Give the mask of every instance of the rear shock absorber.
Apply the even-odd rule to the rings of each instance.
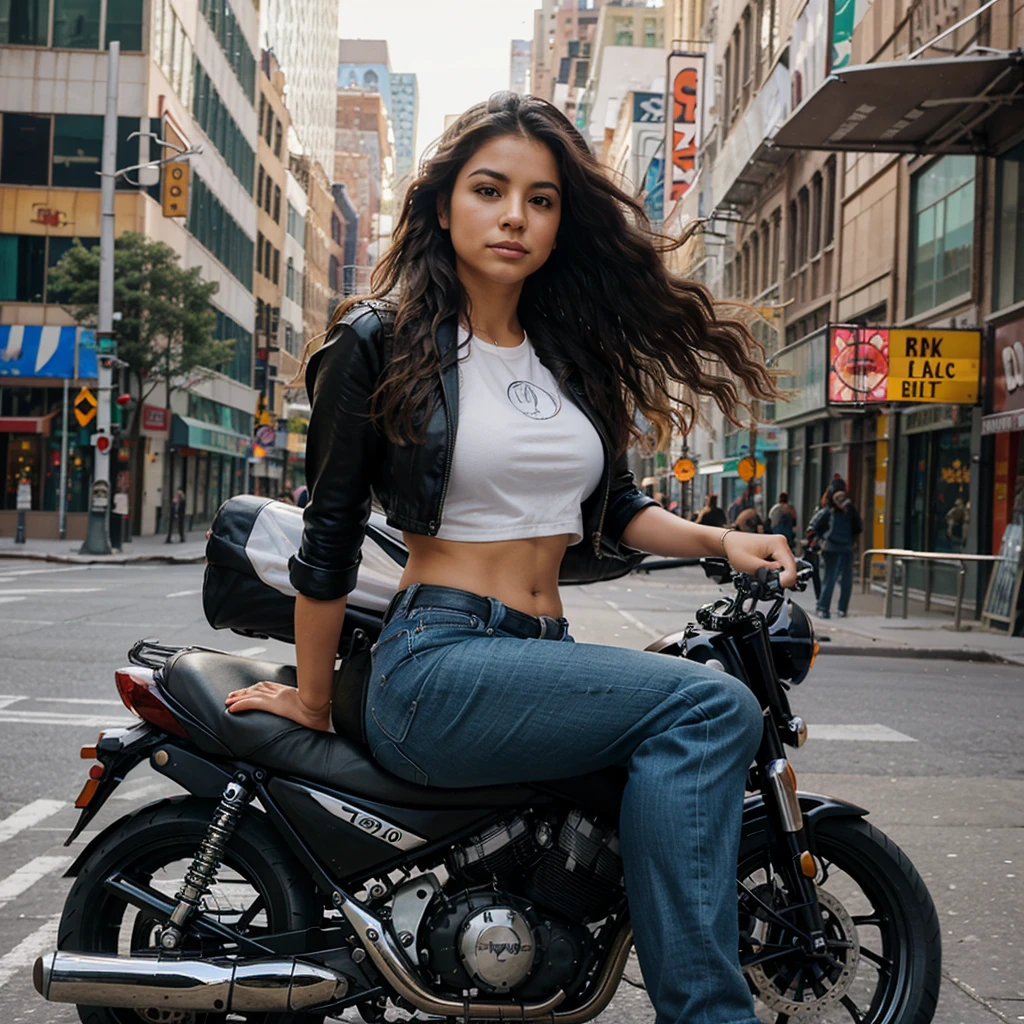
[[[181,943],[187,923],[200,904],[202,897],[210,892],[226,848],[236,828],[242,813],[253,796],[248,777],[240,774],[226,786],[199,848],[186,872],[182,886],[176,895],[177,903],[167,923],[160,932],[159,943],[164,950],[176,949]]]

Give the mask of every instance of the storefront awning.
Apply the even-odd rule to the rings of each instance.
[[[31,434],[49,435],[53,418],[56,412],[44,417],[0,417],[0,433]]]
[[[250,439],[247,435],[239,434],[224,428],[187,417],[175,415],[172,424],[170,445],[180,448],[192,448],[242,457],[249,451]]]
[[[0,325],[0,377],[10,377],[22,379],[39,378],[76,378],[76,346],[77,350],[77,379],[95,379],[97,375],[95,348],[95,333],[88,329],[72,327],[19,325]]]
[[[1024,138],[1024,50],[1011,53],[970,53],[964,56],[929,60],[905,60],[849,67],[831,75],[786,121],[771,140],[775,146],[802,149],[893,152],[898,153],[974,153],[997,156]]]

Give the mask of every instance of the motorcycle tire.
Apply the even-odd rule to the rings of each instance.
[[[775,961],[757,976],[747,967],[747,974],[760,1010],[768,1009],[767,1019],[782,1022],[810,1019],[828,1024],[857,1021],[861,1024],[929,1024],[933,1020],[941,981],[941,934],[937,912],[923,880],[906,854],[881,831],[860,818],[827,818],[815,824],[813,849],[819,864],[819,897],[826,919],[826,934],[831,925],[834,937],[842,939],[843,921],[856,930],[858,965],[851,978],[842,979],[847,991],[829,1004],[811,990],[809,1002],[820,1001],[820,1014],[808,1006],[802,1014],[785,1003],[795,992],[785,981],[799,966],[797,953],[787,965],[784,960]],[[745,836],[741,844],[738,879],[760,878],[770,856],[763,832]],[[786,942],[781,927],[773,941]],[[805,970],[815,970],[806,957]],[[810,975],[807,989],[816,981]]]
[[[58,949],[88,953],[126,955],[122,922],[129,907],[122,899],[106,890],[103,881],[116,872],[148,885],[161,868],[189,863],[199,846],[214,813],[216,802],[182,795],[150,805],[126,817],[100,843],[82,867],[67,897],[58,932]],[[262,900],[262,910],[257,914],[266,924],[248,932],[286,932],[320,925],[324,907],[311,880],[260,813],[249,810],[243,815],[226,850],[219,876],[229,873],[242,879]],[[136,1024],[148,1020],[178,1024],[219,1024],[228,1020],[257,1024],[322,1024],[324,1016],[316,1013],[219,1013],[200,1011],[169,1011],[77,1006],[82,1024]],[[128,946],[139,949],[138,936],[149,937],[163,922],[137,912]],[[163,882],[162,893],[175,875],[171,874]]]

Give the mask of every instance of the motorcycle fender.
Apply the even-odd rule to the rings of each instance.
[[[688,633],[681,631],[668,634],[650,644],[646,649],[650,652],[685,658],[698,663],[705,664],[713,659],[723,665],[725,672],[743,680],[744,674],[742,666],[734,652],[731,642],[720,634],[704,630]]]
[[[832,797],[799,791],[798,797],[804,821],[804,827],[812,838],[816,823],[827,818],[843,817],[850,818],[861,818],[867,816],[869,812],[857,805]],[[742,842],[747,842],[758,833],[767,831],[768,819],[763,797],[758,793],[745,798],[744,803],[742,831]]]

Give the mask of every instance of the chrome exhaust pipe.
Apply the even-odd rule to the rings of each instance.
[[[234,1011],[297,1012],[326,1005],[347,995],[348,979],[329,969],[294,959],[238,960],[178,960],[141,957],[122,957],[58,951],[36,959],[32,979],[37,992],[49,1001],[104,1007],[169,1010],[194,1010],[222,1013]]]

